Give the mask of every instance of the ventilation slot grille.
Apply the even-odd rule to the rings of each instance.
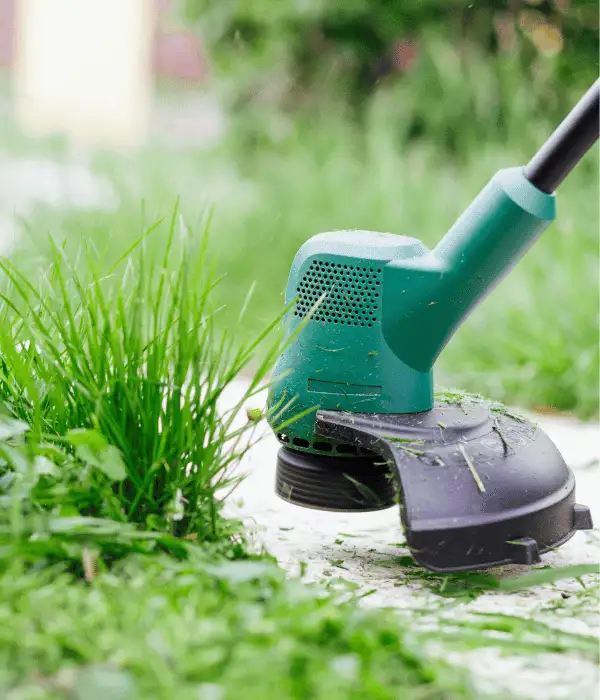
[[[358,266],[314,260],[297,288],[298,301],[294,314],[302,318],[307,314],[322,295],[327,295],[313,316],[311,320],[342,325],[371,327],[378,320],[380,295],[381,276],[382,270],[378,268]]]
[[[349,444],[326,440],[322,438],[311,443],[310,441],[302,438],[290,438],[288,435],[279,433],[276,438],[285,445],[292,445],[298,448],[307,449],[311,449],[318,452],[348,456],[363,456],[374,457],[375,453],[368,449]]]

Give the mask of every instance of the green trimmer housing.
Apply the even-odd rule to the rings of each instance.
[[[592,526],[588,509],[574,503],[574,478],[552,443],[539,429],[488,402],[460,399],[454,406],[434,401],[432,368],[440,352],[471,310],[503,278],[556,217],[555,189],[598,137],[600,85],[597,81],[527,166],[498,171],[433,251],[412,237],[356,230],[321,233],[306,241],[293,261],[286,292],[287,304],[294,304],[287,320],[290,341],[275,367],[276,379],[269,397],[271,424],[282,444],[278,459],[277,493],[290,502],[314,508],[363,511],[387,507],[399,501],[408,544],[417,560],[432,569],[445,571],[478,568],[512,562],[532,563],[544,551],[565,541],[578,529]]]

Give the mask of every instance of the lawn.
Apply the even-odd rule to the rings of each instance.
[[[415,235],[432,246],[498,168],[523,163],[552,127],[542,121],[512,130],[510,143],[493,132],[486,143],[464,136],[460,153],[452,155],[430,138],[408,141],[387,117],[384,105],[375,106],[362,123],[324,113],[290,121],[270,118],[253,129],[235,116],[225,143],[211,150],[168,146],[159,139],[137,154],[96,153],[84,164],[112,185],[119,201],[115,209],[87,211],[38,204],[28,210],[18,248],[1,263],[3,324],[0,340],[0,695],[10,700],[169,699],[229,700],[242,694],[250,700],[346,700],[466,700],[484,695],[450,659],[460,649],[488,647],[519,656],[553,652],[598,662],[597,643],[586,634],[564,633],[532,621],[499,616],[446,622],[447,605],[460,607],[463,597],[504,586],[508,592],[570,576],[582,581],[580,598],[587,614],[597,603],[597,566],[543,570],[541,576],[500,584],[495,574],[432,580],[442,605],[410,615],[365,609],[351,587],[289,579],[270,556],[250,548],[242,523],[224,518],[222,505],[236,485],[240,460],[255,444],[273,359],[281,349],[280,322],[287,271],[298,246],[316,232],[337,228],[364,228]],[[598,396],[598,155],[590,154],[560,191],[559,219],[505,283],[472,316],[442,355],[437,380],[526,407],[549,406],[584,417],[596,416]],[[4,152],[68,159],[72,154],[59,142],[32,144],[14,134]],[[245,390],[231,405],[224,397],[238,377],[246,377]],[[423,587],[431,585],[432,576],[403,561]]]

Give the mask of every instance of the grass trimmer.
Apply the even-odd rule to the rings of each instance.
[[[430,570],[446,572],[484,568],[512,563],[529,564],[539,561],[541,554],[566,542],[577,530],[592,528],[590,509],[575,502],[575,478],[551,440],[533,423],[492,402],[461,395],[434,395],[432,369],[437,357],[468,314],[510,270],[555,218],[555,190],[599,136],[600,80],[593,85],[526,167],[500,169],[432,251],[414,237],[355,230],[321,233],[308,240],[295,255],[287,285],[289,341],[276,366],[276,379],[269,398],[270,421],[282,446],[278,454],[276,492],[287,501],[308,508],[361,512],[399,505],[407,543],[415,559]]]

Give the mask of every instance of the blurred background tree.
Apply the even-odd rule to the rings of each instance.
[[[314,108],[334,100],[353,108],[353,114],[359,117],[369,95],[389,95],[388,112],[406,136],[430,135],[453,151],[462,152],[460,140],[465,136],[464,121],[469,119],[468,137],[510,136],[516,123],[524,129],[522,118],[555,121],[598,74],[598,3],[594,0],[341,0],[326,2],[322,0],[183,0],[183,17],[198,28],[220,74],[235,75],[235,104],[246,111],[266,104],[286,109]]]

